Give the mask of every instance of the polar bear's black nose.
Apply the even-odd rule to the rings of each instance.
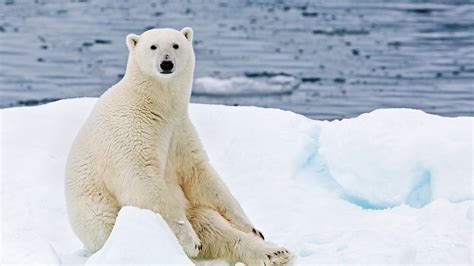
[[[173,70],[174,65],[172,61],[171,61],[166,60],[161,62],[160,66],[163,71],[163,73],[171,73],[172,68]]]

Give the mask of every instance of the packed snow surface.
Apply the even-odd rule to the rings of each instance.
[[[384,109],[340,121],[315,121],[287,111],[249,107],[233,107],[191,104],[190,114],[212,162],[257,228],[261,229],[268,240],[287,247],[297,255],[296,265],[323,263],[457,263],[472,264],[473,206],[473,133],[474,119],[470,117],[446,118],[407,109]],[[103,263],[124,264],[137,263],[192,264],[160,216],[149,211],[130,207],[122,208],[112,233],[104,247],[95,254],[87,252],[71,230],[66,213],[63,185],[65,160],[73,139],[97,100],[89,98],[61,101],[36,107],[1,109],[1,181],[2,263],[99,264]]]

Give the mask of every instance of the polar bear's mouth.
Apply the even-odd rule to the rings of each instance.
[[[159,72],[162,74],[169,74],[173,73],[174,67],[174,65],[172,61],[166,60],[161,62],[160,67],[161,71]]]

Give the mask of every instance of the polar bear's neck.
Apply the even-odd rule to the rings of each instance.
[[[129,58],[126,72],[123,79],[117,84],[121,92],[127,95],[125,96],[131,100],[129,102],[141,105],[148,104],[150,109],[154,109],[160,112],[169,112],[180,115],[187,115],[189,102],[190,98],[194,67],[193,65],[177,77],[164,80],[159,80],[151,77],[141,72],[138,66]]]

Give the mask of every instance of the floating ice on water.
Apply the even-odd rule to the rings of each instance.
[[[193,95],[216,95],[220,96],[231,95],[238,95],[242,96],[249,95],[282,94],[290,93],[299,86],[299,81],[296,77],[281,75],[276,75],[278,76],[253,78],[243,77],[234,77],[227,79],[222,79],[210,77],[205,77],[197,78],[194,83],[193,90]]]

